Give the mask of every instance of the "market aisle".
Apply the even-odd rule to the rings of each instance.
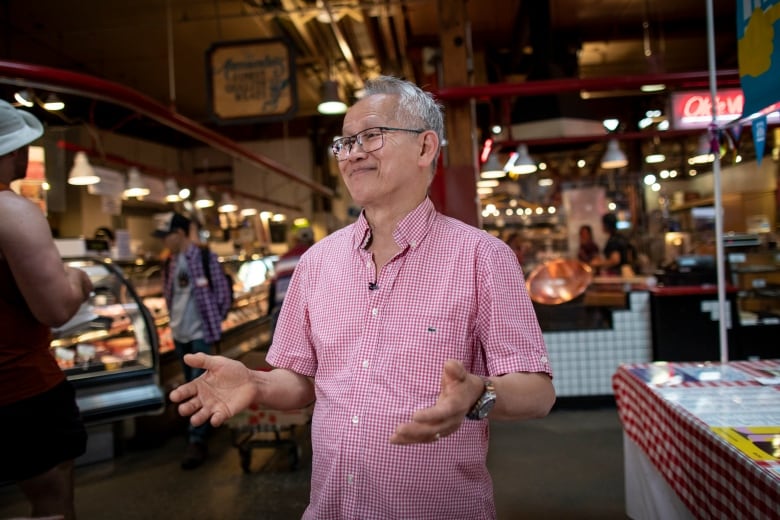
[[[156,447],[129,449],[111,461],[77,468],[76,500],[79,520],[147,520],[151,518],[206,520],[286,520],[299,518],[307,503],[310,472],[307,445],[303,447],[304,457],[300,469],[288,472],[286,453],[274,457],[268,450],[254,450],[253,465],[257,470],[263,462],[271,460],[268,469],[250,474],[242,473],[237,449],[232,446],[230,429],[219,429],[210,443],[211,455],[204,467],[186,472],[179,469],[179,461],[184,449],[184,437],[175,437]],[[587,410],[557,409],[545,419],[523,423],[493,423],[489,464],[494,480],[498,518],[505,520],[545,518],[566,519],[624,519],[622,436],[620,424],[614,406]],[[26,514],[26,506],[16,487],[0,487],[0,519]]]

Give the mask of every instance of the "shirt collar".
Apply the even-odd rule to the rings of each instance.
[[[393,234],[394,239],[401,249],[405,249],[409,246],[415,247],[421,242],[428,232],[437,214],[432,202],[427,196],[420,204],[399,222]],[[365,248],[371,241],[371,230],[363,210],[355,224],[353,239],[353,248]]]

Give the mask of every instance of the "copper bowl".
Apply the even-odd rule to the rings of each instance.
[[[568,302],[583,294],[592,281],[593,277],[593,272],[590,266],[575,259],[567,259],[561,258],[548,261],[534,268],[528,277],[526,283],[530,297],[536,303],[548,305],[555,305]]]

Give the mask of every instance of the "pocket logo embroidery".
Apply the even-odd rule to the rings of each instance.
[[[436,328],[432,326],[428,326],[427,331],[427,332],[432,333],[438,332]]]

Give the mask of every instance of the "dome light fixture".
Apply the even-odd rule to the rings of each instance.
[[[326,80],[322,85],[322,94],[321,101],[318,106],[318,110],[321,114],[330,115],[342,114],[346,112],[348,106],[341,99],[339,93],[339,86],[337,82],[333,80]]]
[[[612,139],[608,140],[607,148],[601,162],[601,167],[605,169],[615,169],[627,166],[628,162],[627,158],[623,151],[620,148],[617,139]]]
[[[515,178],[520,175],[530,174],[536,172],[538,168],[535,162],[529,154],[528,149],[526,144],[522,143],[516,149],[505,166],[505,168],[511,176]]]
[[[128,171],[127,186],[122,195],[127,198],[141,198],[149,195],[150,190],[144,181],[137,167],[131,167]]]
[[[100,177],[95,173],[94,169],[90,163],[85,152],[81,151],[76,153],[73,166],[69,173],[68,184],[80,186],[96,184],[100,182]]]
[[[487,160],[483,166],[480,175],[480,179],[496,179],[506,177],[506,171],[499,161],[495,153],[491,153]]]

